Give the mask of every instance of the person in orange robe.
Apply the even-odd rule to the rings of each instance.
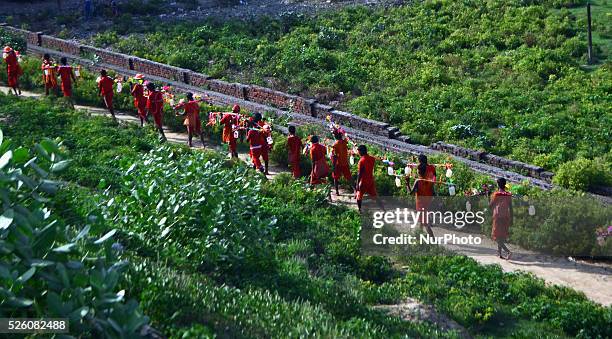
[[[17,52],[9,46],[5,46],[3,50],[3,58],[7,66],[7,74],[8,86],[13,90],[15,95],[17,96],[21,95],[21,91],[19,87],[19,78],[23,73],[18,61]]]
[[[72,85],[73,81],[76,82],[76,77],[71,66],[67,64],[67,60],[65,56],[60,59],[60,64],[61,64],[58,68],[58,73],[60,77],[61,81],[61,87],[64,97],[68,97],[68,98],[72,97]]]
[[[117,120],[114,113],[113,102],[113,95],[114,95],[113,91],[114,79],[110,78],[105,70],[100,70],[100,76],[97,80],[99,91],[99,95],[101,95],[105,104],[111,115],[114,120]]]
[[[232,109],[232,113],[224,114],[220,122],[224,126],[222,134],[222,141],[228,144],[230,152],[232,157],[236,158],[238,157],[237,148],[237,139],[234,134],[236,128],[239,120],[240,106],[236,104]]]
[[[422,162],[418,165],[417,169],[419,177],[415,182],[410,193],[416,195],[416,207],[417,213],[420,213],[420,222],[421,228],[425,228],[429,236],[433,237],[434,235],[428,220],[427,214],[435,195],[434,185],[434,181],[429,178],[431,174],[428,170],[428,166],[426,162]]]
[[[247,134],[247,140],[250,146],[250,154],[253,164],[253,168],[259,170],[263,173],[265,173],[265,169],[261,162],[262,151],[265,141],[262,132],[259,127],[255,121],[251,121],[249,125],[249,130]]]
[[[194,134],[198,134],[203,145],[205,144],[201,128],[200,111],[199,101],[193,99],[193,93],[189,92],[186,95],[188,101],[180,103],[173,108],[178,109],[183,108],[185,117],[184,124],[186,126],[188,133],[188,143],[189,147],[193,147],[192,140]]]
[[[503,259],[509,260],[511,258],[512,254],[505,243],[509,235],[509,229],[512,224],[513,220],[512,194],[505,189],[506,185],[506,180],[502,178],[497,179],[498,190],[492,194],[489,206],[493,212],[492,229],[491,238],[498,243],[498,256]],[[506,257],[502,256],[502,250],[506,252]]]
[[[130,92],[134,99],[134,106],[137,110],[139,118],[141,123],[141,127],[143,127],[145,122],[148,122],[147,108],[147,99],[144,94],[144,84],[143,86],[144,76],[141,74],[135,74],[134,78],[136,82],[134,83]]]
[[[376,159],[368,154],[367,147],[363,145],[358,146],[358,151],[361,157],[358,163],[358,171],[356,193],[357,204],[360,212],[361,212],[362,202],[365,194],[367,194],[376,201],[380,209],[384,210],[384,207],[377,195],[376,187],[374,177],[374,172]]]
[[[164,133],[163,128],[163,107],[164,103],[163,99],[163,95],[161,91],[157,91],[154,83],[150,81],[147,85],[148,94],[146,107],[149,115],[152,115],[156,126],[160,134],[160,139],[162,142],[167,140]]]
[[[329,167],[327,163],[326,156],[327,152],[326,147],[320,144],[318,136],[311,136],[310,140],[312,144],[310,148],[310,155],[312,166],[310,183],[311,185],[322,184],[326,183],[329,172]]]
[[[303,145],[300,137],[296,135],[296,127],[292,125],[288,127],[289,135],[287,139],[288,159],[288,163],[292,170],[292,174],[295,179],[299,178],[301,176],[300,161],[300,155]]]
[[[272,145],[268,143],[268,138],[271,137],[271,133],[270,126],[266,124],[263,120],[261,113],[256,113],[253,118],[253,120],[261,130],[261,132],[264,142],[262,149],[262,157],[264,161],[265,171],[266,176],[270,173],[268,171],[269,165],[269,153],[271,149]]]
[[[350,169],[348,157],[348,143],[346,139],[344,139],[344,134],[335,130],[334,137],[336,140],[332,147],[332,164],[333,170],[332,175],[336,192],[336,195],[339,195],[339,182],[342,177],[351,184],[352,179],[352,175]]]
[[[51,58],[49,54],[44,54],[41,66],[41,69],[43,73],[43,81],[45,88],[45,95],[49,95],[50,90],[57,91],[57,76],[56,71],[57,67],[54,62]]]

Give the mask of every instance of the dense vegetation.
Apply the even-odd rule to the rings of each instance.
[[[139,300],[139,309],[150,318],[151,325],[172,337],[207,335],[217,332],[243,336],[274,337],[317,335],[326,337],[409,336],[436,337],[453,336],[427,324],[408,323],[371,309],[372,305],[398,302],[408,296],[432,303],[475,334],[502,336],[537,337],[557,336],[610,337],[611,309],[598,306],[570,289],[544,286],[543,282],[529,275],[503,273],[499,267],[479,265],[469,258],[454,256],[405,257],[409,271],[398,270],[387,259],[359,255],[359,221],[356,211],[327,203],[325,190],[309,190],[284,174],[269,183],[258,174],[213,152],[192,151],[178,146],[158,146],[152,130],[113,124],[109,119],[87,116],[64,106],[61,101],[17,99],[0,95],[0,125],[12,142],[13,154],[20,154],[2,166],[2,172],[22,164],[28,151],[17,151],[20,145],[41,151],[36,142],[47,137],[62,141],[55,160],[73,159],[65,171],[52,171],[53,178],[63,183],[59,191],[44,193],[50,201],[25,200],[26,207],[37,213],[44,207],[64,230],[53,237],[53,262],[34,262],[43,268],[33,270],[24,266],[28,261],[10,259],[9,275],[1,278],[35,285],[27,290],[14,283],[14,291],[22,291],[31,302],[18,305],[1,302],[3,316],[63,314],[68,309],[91,325],[94,316],[109,316],[96,295],[80,294],[79,304],[38,297],[52,290],[68,299],[68,287],[49,283],[44,279],[56,279],[44,272],[64,264],[75,272],[79,285],[69,285],[79,290],[90,282],[97,293],[97,271],[119,259],[122,264],[113,266],[119,270],[104,287],[120,292],[107,301],[115,309],[131,311],[131,319],[114,310],[110,316],[127,329],[136,329],[146,321],[133,301],[123,307],[122,299]],[[8,224],[2,234],[3,246],[14,238],[6,237],[23,222],[15,218],[18,224]],[[33,236],[44,230],[45,223],[31,225]],[[115,325],[105,328],[107,335],[118,335]],[[89,260],[102,245],[101,260]],[[95,179],[85,179],[91,168],[97,168]],[[81,327],[79,333],[91,333],[92,327]],[[81,249],[89,251],[86,259],[79,255]],[[49,168],[43,154],[41,168]],[[39,172],[30,163],[28,173]],[[44,148],[55,149],[49,142],[43,142]],[[6,203],[1,214],[8,215]]]
[[[263,85],[315,97],[324,102],[336,101],[353,112],[397,125],[416,142],[425,143],[442,140],[466,145],[555,170],[563,163],[578,158],[595,159],[610,172],[610,146],[612,119],[609,105],[612,67],[607,59],[611,28],[606,22],[607,2],[595,7],[595,49],[601,63],[596,67],[586,67],[586,46],[584,8],[566,9],[561,6],[580,5],[581,1],[497,1],[425,1],[388,9],[351,8],[313,18],[296,16],[247,22],[206,22],[196,27],[192,24],[130,26],[127,38],[111,30],[92,37],[95,44],[154,60],[200,71],[218,77]]]

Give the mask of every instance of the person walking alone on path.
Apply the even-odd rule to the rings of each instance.
[[[430,180],[431,172],[428,173],[428,169],[430,168],[426,161],[419,163],[417,169],[418,173],[418,177],[413,186],[410,192],[411,194],[415,194],[416,198],[416,209],[417,213],[420,213],[420,218],[419,222],[422,228],[424,228],[430,237],[434,237],[428,218],[427,213],[429,210],[435,195],[433,178]]]
[[[512,194],[506,190],[506,179],[502,178],[497,179],[498,190],[492,194],[489,206],[493,212],[492,229],[491,238],[498,243],[498,256],[503,259],[510,260],[512,255],[505,243],[509,236],[509,229],[513,222]],[[504,257],[502,254],[502,250],[507,253]]]

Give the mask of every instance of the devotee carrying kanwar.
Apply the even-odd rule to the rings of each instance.
[[[21,91],[19,85],[19,79],[23,72],[19,64],[19,53],[9,46],[5,46],[3,50],[3,59],[7,66],[7,75],[8,85],[13,91],[16,96],[21,95]]]

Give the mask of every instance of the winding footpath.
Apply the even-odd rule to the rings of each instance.
[[[575,260],[571,258],[549,256],[518,248],[513,245],[509,247],[516,253],[511,260],[502,260],[496,256],[496,244],[488,238],[483,238],[483,244],[477,247],[471,247],[463,246],[455,248],[449,246],[448,248],[457,253],[468,256],[483,264],[498,264],[506,272],[521,271],[530,273],[544,280],[549,284],[566,286],[583,293],[591,300],[605,306],[612,306],[612,266],[608,264],[594,264]],[[356,208],[356,203],[351,193],[344,191],[338,196],[332,194],[332,202],[345,205],[352,208]],[[105,116],[110,117],[106,110],[98,107],[75,105],[76,109],[84,111],[93,116]],[[179,144],[187,144],[187,134],[165,130],[168,141]],[[119,121],[125,123],[139,123],[139,119],[135,116],[125,112],[117,111],[116,116]],[[433,227],[435,236],[442,236],[446,234],[461,236],[470,235],[463,232],[437,227]],[[194,137],[194,148],[222,151],[222,146],[205,143],[204,145]],[[287,168],[271,165],[269,178],[283,172],[288,172]],[[23,91],[23,97],[40,97],[41,94],[27,91]],[[250,162],[247,154],[241,153],[239,158],[246,162]],[[8,88],[0,85],[0,90],[4,93],[8,93]],[[395,306],[395,312],[406,313],[404,309],[399,310]],[[408,304],[399,306],[406,308]],[[453,328],[452,323],[448,328]]]

